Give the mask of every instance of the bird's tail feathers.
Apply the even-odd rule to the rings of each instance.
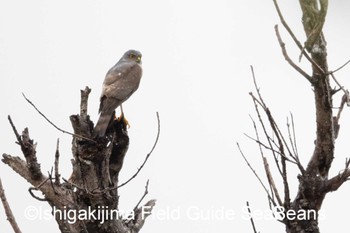
[[[101,113],[97,123],[95,126],[94,131],[94,135],[97,136],[101,137],[105,136],[106,131],[109,125],[111,118],[114,115],[112,114]]]

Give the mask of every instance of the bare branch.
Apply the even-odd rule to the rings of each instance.
[[[282,205],[282,202],[277,189],[274,181],[272,177],[268,162],[266,158],[263,153],[262,146],[259,144],[260,153],[262,158],[266,175],[266,176],[268,180],[272,195],[272,198],[276,197],[279,204],[280,205]],[[259,134],[254,120],[251,118],[254,128],[258,143],[259,142],[260,142]],[[272,147],[271,150],[273,154],[277,167],[279,170],[280,172],[280,168],[277,159],[277,157],[274,152],[275,151]],[[271,146],[272,146],[269,138],[268,136],[268,141]],[[276,153],[282,156],[280,153],[281,152],[276,151]]]
[[[334,72],[330,72],[330,74],[332,78],[338,86],[344,93],[344,94],[349,95],[348,91],[344,89],[344,88],[338,81],[335,77],[333,73]]]
[[[298,72],[303,76],[311,83],[313,83],[313,78],[309,75],[292,61],[289,56],[287,52],[285,47],[285,43],[283,42],[278,29],[278,25],[275,25],[275,30],[278,41],[280,46],[282,50],[282,53],[286,61]]]
[[[4,207],[5,213],[7,217],[7,219],[10,223],[15,233],[21,233],[21,231],[17,223],[10,207],[6,197],[5,192],[2,185],[1,178],[0,180],[0,198]]]
[[[36,144],[30,137],[28,128],[25,128],[22,133],[22,135],[19,135],[13,122],[10,116],[8,116],[8,119],[10,123],[11,127],[12,127],[22,151],[23,154],[26,160],[28,167],[31,172],[30,176],[34,179],[39,179],[42,175],[40,167],[40,165],[37,161],[36,152]]]
[[[57,143],[55,157],[54,168],[55,166],[55,185],[59,185],[60,183],[59,165],[59,159],[60,155],[59,150],[59,139],[57,139]]]
[[[155,206],[156,200],[154,199],[150,200],[144,205],[145,206],[140,207],[134,211],[134,219],[132,220],[132,224],[131,228],[134,230],[131,232],[139,232],[143,225],[146,219],[152,212],[153,207]],[[127,224],[130,223],[129,221]]]
[[[329,74],[333,74],[338,71],[340,70],[350,63],[350,60],[349,60],[346,62],[341,66],[333,71],[330,71]]]
[[[50,186],[51,184],[52,189],[57,196],[58,193],[55,188],[55,186],[53,181],[52,172],[53,174],[53,170],[52,168],[50,172],[48,172],[48,177],[50,181]]]
[[[349,103],[349,93],[343,95],[340,106],[338,110],[337,116],[335,116],[333,117],[334,131],[334,138],[337,139],[339,133],[340,127],[339,121],[341,116],[341,114],[345,105],[345,103]]]
[[[290,113],[291,118],[292,130],[293,139],[290,135],[291,144],[295,157],[297,161],[297,163],[301,164],[299,158],[297,146],[296,137],[294,121],[293,115],[294,114]],[[288,131],[291,136],[289,127],[288,126]]]
[[[8,115],[8,119],[11,126],[13,130],[15,135],[18,142],[17,142],[22,148],[23,143],[21,137],[18,132],[12,120],[10,115]]]
[[[239,143],[236,143],[237,146],[241,155],[250,169],[258,180],[261,185],[265,191],[268,197],[269,201],[271,201],[272,202],[274,206],[278,206],[277,205],[274,200],[274,199],[271,195],[263,182],[259,176],[253,168],[245,156],[240,147]]]
[[[57,126],[42,113],[30,100],[26,97],[24,93],[22,93],[22,94],[25,99],[42,117],[50,124],[55,128],[63,133],[70,135],[74,137],[80,138],[86,140],[93,142],[97,142],[91,139],[92,138],[85,137],[81,135],[75,134],[62,129]]]
[[[300,50],[302,55],[304,55],[309,62],[321,73],[325,73],[323,69],[311,58],[307,52],[305,52],[304,47],[297,38],[285,20],[277,2],[277,0],[273,0],[275,7],[281,22],[284,27],[292,38],[295,43]],[[301,60],[301,55],[300,57]]]
[[[140,204],[148,193],[148,189],[149,181],[148,179],[145,186],[145,190],[143,195],[137,204],[134,209],[135,211],[139,206]]]
[[[279,205],[282,206],[283,204],[282,199],[280,197],[278,190],[276,186],[272,175],[270,170],[268,161],[267,161],[266,157],[263,157],[263,161],[264,167],[269,184],[273,192],[273,193],[277,200]]]
[[[350,170],[349,168],[350,164],[350,160],[348,159],[346,159],[345,165],[345,169],[336,176],[326,181],[325,190],[325,192],[329,192],[336,191],[342,184],[348,180],[349,180],[350,174]]]
[[[255,142],[260,146],[268,150],[281,156],[286,156],[279,153],[281,152],[273,148],[270,148],[270,147],[259,140],[252,137],[246,134],[244,134],[245,136]],[[296,162],[291,160],[287,158],[286,158],[288,162],[290,162],[294,164],[298,164]],[[276,158],[278,157],[276,156],[275,156]]]
[[[258,233],[257,232],[255,225],[254,220],[251,214],[250,206],[248,200],[246,203],[247,208],[250,218],[250,220],[253,230],[254,233]]]
[[[49,177],[47,178],[41,182],[38,186],[34,187],[30,187],[28,190],[31,196],[36,199],[40,201],[47,201],[47,199],[45,198],[41,198],[37,196],[32,192],[35,191],[39,191],[42,186],[51,178]]]
[[[88,105],[88,98],[91,91],[91,89],[90,88],[86,86],[85,89],[86,90],[81,90],[81,97],[80,112],[80,116],[84,118],[85,118],[89,115],[87,115]]]
[[[157,122],[158,126],[157,135],[155,141],[151,150],[147,155],[144,161],[139,168],[138,168],[136,173],[126,181],[117,187],[118,188],[119,188],[125,185],[135,178],[139,173],[146,163],[150,156],[153,152],[158,142],[160,134],[160,121],[159,114],[158,111],[156,114],[157,118]]]

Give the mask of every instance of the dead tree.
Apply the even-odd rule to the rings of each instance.
[[[252,139],[258,143],[267,179],[269,185],[265,185],[246,159],[247,163],[258,178],[267,193],[271,209],[278,220],[285,224],[287,233],[320,233],[318,225],[318,215],[327,193],[337,190],[350,176],[350,160],[346,160],[344,168],[335,177],[328,177],[334,156],[335,141],[340,127],[339,122],[342,110],[346,103],[349,104],[349,92],[343,88],[336,79],[334,74],[338,69],[330,72],[327,62],[327,46],[325,37],[322,30],[326,17],[328,6],[328,0],[299,0],[302,13],[302,22],[306,37],[306,42],[302,45],[284,19],[276,0],[273,1],[282,24],[300,50],[300,60],[302,56],[312,66],[312,73],[310,74],[302,69],[289,57],[277,25],[275,27],[277,39],[285,59],[307,82],[311,84],[314,95],[316,123],[316,137],[314,143],[314,151],[305,167],[300,161],[297,149],[293,118],[287,123],[288,135],[283,135],[273,116],[261,95],[252,69],[256,91],[250,94],[253,100],[261,131],[253,120],[256,135]],[[297,194],[293,199],[290,195],[289,184],[291,178],[287,175],[287,163],[293,164],[298,168],[299,174],[297,178],[299,185]],[[273,175],[267,158],[265,154],[266,150],[271,154],[276,167],[276,170],[282,181],[283,191],[279,189],[275,181],[277,177]],[[336,116],[333,112],[333,97],[338,91],[342,91],[341,104]],[[330,80],[334,80],[340,88],[332,90]],[[259,136],[262,131],[263,137]],[[245,159],[244,153],[240,150]]]
[[[42,171],[36,156],[36,143],[30,138],[28,127],[20,135],[10,117],[9,120],[22,151],[25,159],[7,154],[3,154],[2,161],[30,183],[33,187],[29,188],[29,193],[35,198],[41,201],[46,201],[52,208],[52,213],[62,233],[134,233],[139,232],[155,204],[155,200],[150,200],[143,206],[138,206],[148,192],[147,185],[145,193],[132,212],[126,214],[118,210],[118,188],[122,185],[117,181],[129,144],[129,140],[126,122],[122,119],[112,119],[105,138],[93,138],[93,123],[90,119],[87,109],[88,97],[91,90],[87,88],[81,91],[81,99],[80,114],[69,116],[74,130],[72,145],[73,160],[71,160],[73,167],[72,176],[68,179],[61,178],[59,171],[59,154],[58,143],[55,158],[54,168],[46,176]],[[37,195],[38,191],[42,193],[43,197]],[[74,219],[69,218],[74,211]],[[146,157],[145,163],[153,150]],[[159,129],[157,139],[159,135]]]

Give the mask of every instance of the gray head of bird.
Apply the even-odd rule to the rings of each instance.
[[[125,52],[121,60],[134,61],[139,64],[143,63],[141,61],[142,56],[141,52],[140,52],[136,50],[127,50],[129,51]]]

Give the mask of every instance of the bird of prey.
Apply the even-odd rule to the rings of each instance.
[[[102,89],[102,93],[100,99],[100,105],[99,110],[100,116],[98,121],[94,129],[94,135],[102,137],[105,136],[106,131],[114,111],[114,110],[130,97],[138,88],[142,75],[142,71],[141,60],[142,54],[138,51],[134,50],[130,50],[125,52],[121,59],[108,71],[104,80]]]

